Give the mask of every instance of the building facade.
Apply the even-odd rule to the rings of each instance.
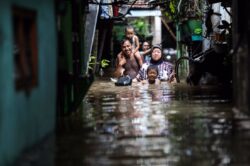
[[[3,166],[10,164],[24,149],[33,145],[41,140],[54,130],[56,107],[56,70],[57,66],[56,37],[56,27],[54,11],[54,1],[48,0],[41,0],[37,1],[29,0],[0,0],[0,8],[1,12],[0,17],[0,71],[1,75],[0,80],[0,90],[1,88],[0,100],[0,165]]]

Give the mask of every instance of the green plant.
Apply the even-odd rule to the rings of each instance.
[[[202,7],[203,0],[165,0],[164,3],[166,5],[162,6],[162,7],[164,15],[170,20],[171,20],[175,22],[179,22],[186,19],[187,18],[201,18],[202,14],[201,5]]]
[[[122,25],[115,25],[113,28],[113,34],[112,34],[115,38],[117,41],[121,41],[124,37],[125,36],[124,33],[124,29],[125,25],[120,26]]]
[[[94,56],[90,56],[88,65],[88,69],[93,70],[93,68],[96,63],[96,57]]]
[[[146,38],[150,35],[149,30],[149,25],[145,20],[144,18],[138,18],[136,19],[130,22],[132,23],[129,24],[133,25],[134,28],[136,33],[139,37],[140,39],[145,40],[146,40]]]
[[[104,59],[102,60],[101,61],[101,67],[104,68],[108,66],[110,62],[109,60]]]
[[[102,59],[100,63],[96,61],[96,57],[94,56],[90,56],[88,65],[88,69],[93,70],[94,70],[94,66],[97,64],[100,64],[102,68],[104,68],[108,66],[110,61],[106,59]]]

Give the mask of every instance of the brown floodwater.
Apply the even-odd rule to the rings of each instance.
[[[208,86],[198,87],[193,87],[183,84],[173,84],[163,83],[160,85],[152,85],[132,84],[132,86],[126,86],[118,87],[108,80],[95,80],[77,111],[69,117],[62,118],[57,128],[56,143],[55,164],[59,166],[99,166],[103,165],[110,166],[116,165],[139,166],[206,166],[241,166],[250,165],[250,141],[249,118],[236,118],[233,112],[231,89],[230,87],[216,87]]]

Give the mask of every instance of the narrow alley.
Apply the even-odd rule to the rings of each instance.
[[[249,62],[250,42],[249,33],[250,17],[250,5],[249,1],[227,0],[64,0],[0,0],[0,7],[0,125],[0,166],[197,166],[250,166],[250,160],[250,85]]]

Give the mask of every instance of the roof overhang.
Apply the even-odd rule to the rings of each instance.
[[[152,17],[157,16],[162,16],[162,14],[160,10],[130,10],[128,14],[127,13],[126,17],[147,17],[154,16]]]

